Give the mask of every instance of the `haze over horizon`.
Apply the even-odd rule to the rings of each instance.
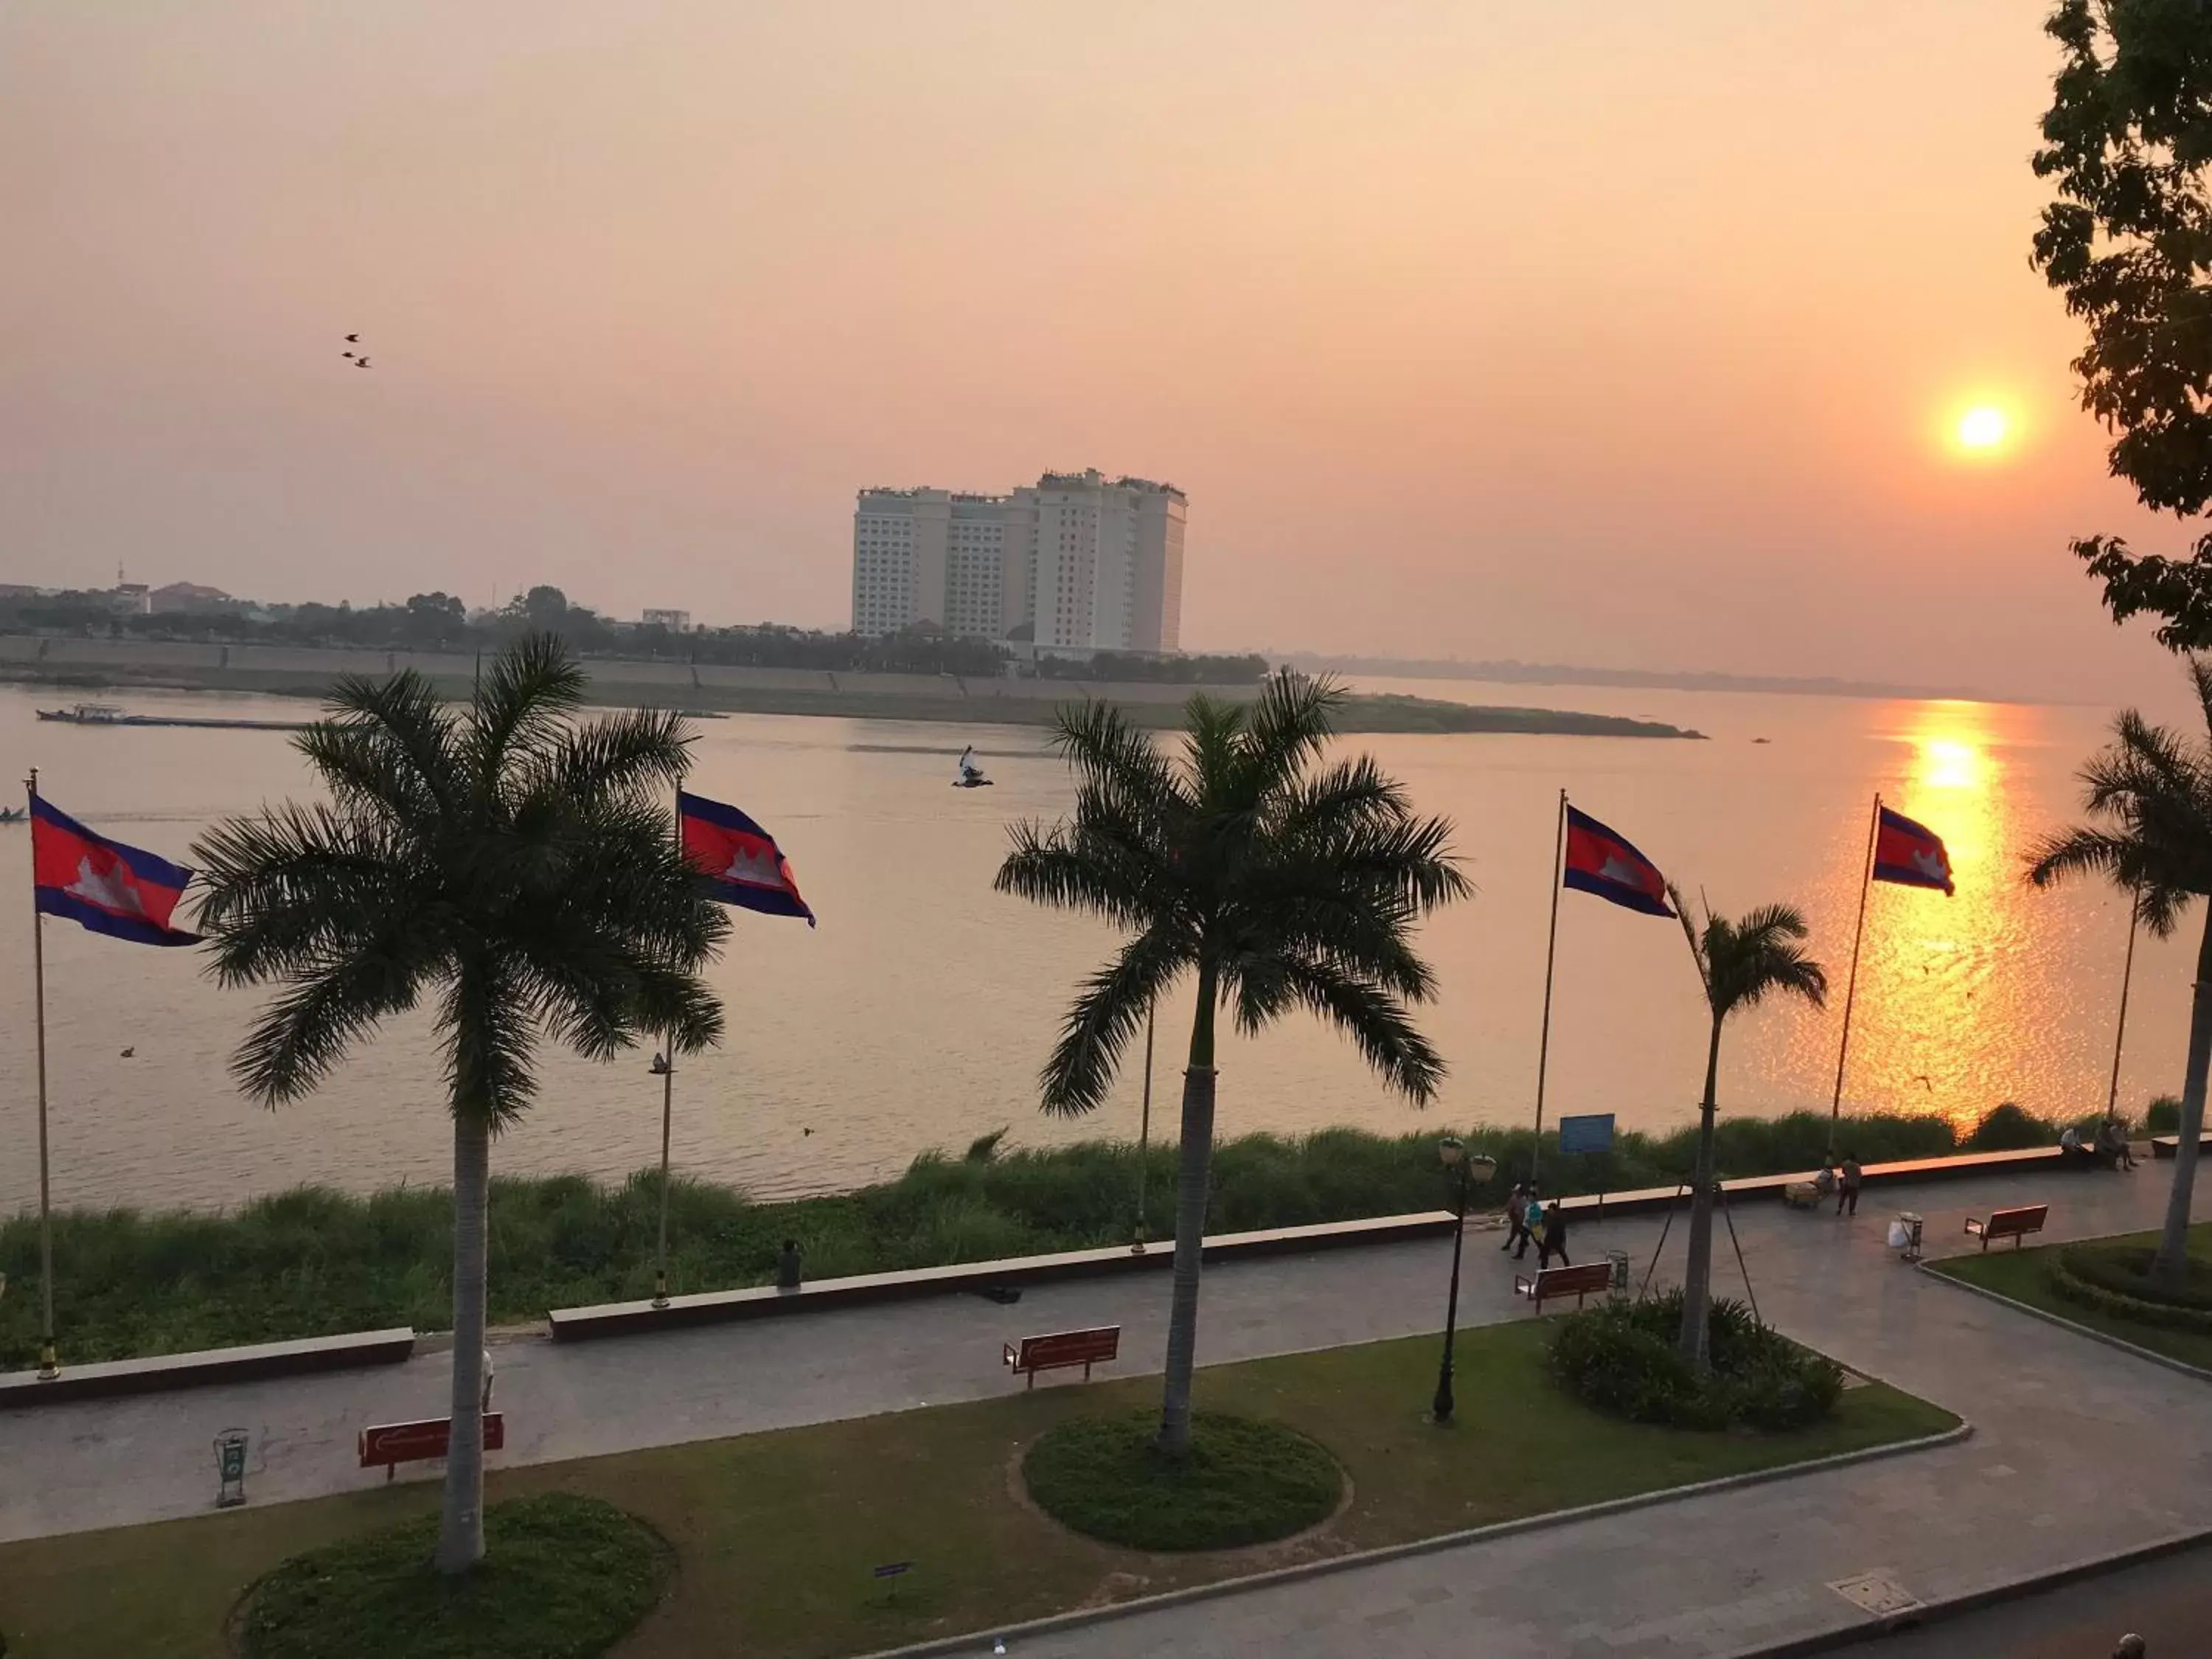
[[[2143,624],[2114,629],[2065,543],[2096,531],[2178,551],[2191,528],[2152,517],[2112,479],[2068,366],[2081,336],[2026,257],[2045,191],[2027,167],[2055,64],[2038,0],[1785,9],[1760,0],[1668,0],[1632,12],[1582,0],[1491,16],[1449,4],[1127,6],[1114,12],[967,1],[777,9],[573,0],[350,12],[165,3],[104,9],[39,0],[0,15],[0,308],[10,350],[0,388],[0,579],[73,585],[190,579],[271,599],[392,599],[436,587],[486,604],[536,580],[617,615],[678,605],[707,620],[845,623],[854,490],[881,483],[1000,491],[1048,468],[1097,467],[1175,481],[1191,495],[1185,645],[1814,676],[2096,701],[2170,693],[2175,669]],[[2003,441],[1970,454],[1949,438],[1975,406],[2002,412]],[[362,374],[338,356],[356,329],[375,362]]]

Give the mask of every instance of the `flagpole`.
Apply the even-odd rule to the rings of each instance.
[[[2130,888],[2130,921],[2124,969],[2123,982],[2120,995],[2107,1109],[2107,1121],[2117,1118],[2117,1096],[2120,1076],[2132,969],[2132,961],[2137,930],[2139,889]]]
[[[40,1226],[42,1318],[39,1377],[50,1380],[59,1375],[55,1331],[50,1181],[47,1073],[43,978],[42,916],[37,907],[36,849],[37,768],[33,767],[26,781],[33,863],[33,928],[38,1140],[40,1193]]]
[[[653,1307],[661,1309],[668,1305],[667,1243],[672,1109],[672,1083],[675,1068],[676,1034],[672,1024],[665,1037],[666,1047],[662,1061],[663,1103],[660,1148],[658,1235]],[[679,860],[684,856],[681,799],[683,784],[679,778],[674,805],[674,837]]]
[[[1150,1115],[1153,1071],[1155,998],[1147,1007],[1146,1057],[1140,1125],[1139,1160],[1137,1185],[1137,1213],[1132,1253],[1144,1255],[1146,1246],[1145,1221]]]
[[[1552,1007],[1558,918],[1561,885],[1568,795],[1564,787],[1559,791],[1554,854],[1551,868],[1550,916],[1547,939],[1547,966],[1540,1042],[1539,1067],[1536,1085],[1534,1138],[1532,1145],[1529,1174],[1530,1186],[1534,1188],[1538,1178],[1547,1066],[1549,1024]]]
[[[1832,1156],[1835,1152],[1840,1108],[1861,950],[1881,799],[1877,791],[1870,812],[1867,847],[1862,865],[1862,890],[1856,927],[1832,1105],[1832,1115],[1827,1152]]]

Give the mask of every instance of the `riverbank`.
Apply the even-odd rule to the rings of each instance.
[[[359,1198],[318,1188],[272,1195],[222,1215],[122,1210],[60,1212],[55,1221],[56,1303],[61,1351],[79,1363],[406,1325],[434,1331],[450,1324],[451,1199],[444,1188],[407,1186]],[[990,1136],[961,1156],[925,1154],[895,1181],[820,1197],[755,1205],[736,1188],[680,1180],[671,1188],[670,1288],[684,1294],[770,1282],[782,1240],[798,1239],[811,1279],[1126,1244],[1137,1226],[1140,1158],[1133,1145],[1100,1141],[999,1155]],[[656,1175],[643,1170],[612,1188],[578,1176],[494,1180],[489,1281],[494,1323],[536,1322],[551,1307],[635,1299],[652,1294],[658,1210]],[[1388,1137],[1343,1127],[1296,1139],[1260,1134],[1225,1140],[1217,1151],[1210,1229],[1232,1232],[1434,1210],[1449,1196],[1437,1156],[1437,1133]],[[1623,1132],[1609,1153],[1561,1155],[1548,1134],[1540,1157],[1546,1190],[1556,1194],[1626,1190],[1680,1182],[1694,1160],[1695,1129],[1660,1135]],[[2055,1130],[2004,1108],[1963,1138],[1942,1117],[1873,1115],[1846,1120],[1849,1149],[1865,1164],[2052,1140]],[[1720,1170],[1727,1177],[1780,1173],[1817,1165],[1828,1138],[1826,1115],[1806,1113],[1776,1119],[1735,1118],[1720,1125]],[[14,1292],[0,1297],[0,1371],[33,1364],[37,1350],[39,1232],[33,1216],[0,1222],[0,1267]],[[1531,1151],[1528,1131],[1467,1130],[1470,1146],[1498,1159],[1498,1174],[1474,1196],[1476,1207],[1495,1209]],[[1172,1236],[1175,1147],[1159,1144],[1143,1159],[1144,1228],[1154,1240]]]
[[[1045,726],[1065,704],[1089,700],[1114,702],[1145,726],[1161,728],[1180,726],[1182,708],[1195,690],[1232,701],[1255,696],[1257,685],[1196,688],[1153,683],[990,678],[746,668],[669,660],[584,659],[592,702],[607,706],[672,707],[717,713],[827,715],[974,725]],[[113,696],[137,688],[321,697],[338,678],[416,669],[446,696],[466,696],[477,669],[474,657],[459,653],[0,635],[0,682],[55,687],[57,692]],[[1695,738],[1703,734],[1660,721],[1548,708],[1486,706],[1399,695],[1349,697],[1337,724],[1345,733],[1484,733]]]

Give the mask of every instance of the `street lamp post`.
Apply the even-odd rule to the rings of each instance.
[[[648,1071],[661,1079],[663,1085],[663,1113],[659,1196],[659,1221],[654,1292],[651,1304],[657,1309],[668,1306],[667,1242],[671,1124],[672,1112],[673,1043],[672,1040],[668,1054],[656,1053]]]
[[[1440,1161],[1455,1182],[1454,1192],[1454,1247],[1443,1345],[1438,1381],[1432,1403],[1432,1420],[1440,1425],[1450,1423],[1454,1416],[1454,1345],[1465,1224],[1471,1185],[1478,1172],[1486,1181],[1495,1170],[1495,1160],[1480,1155],[1470,1159],[1463,1142],[1455,1136],[1447,1136],[1437,1145]]]

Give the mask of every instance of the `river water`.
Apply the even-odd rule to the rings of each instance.
[[[2052,1115],[2104,1105],[2127,919],[2123,903],[2098,888],[2035,894],[2019,881],[2022,848],[2074,811],[2073,771],[2104,734],[2100,708],[1419,682],[1377,689],[1644,715],[1701,729],[1711,742],[1464,735],[1357,737],[1429,811],[1448,816],[1479,895],[1426,928],[1443,993],[1422,1017],[1452,1066],[1442,1097],[1424,1114],[1385,1096],[1344,1042],[1303,1015],[1223,1046],[1219,1118],[1224,1133],[1352,1124],[1387,1131],[1527,1120],[1533,1108],[1557,792],[1614,826],[1684,885],[1730,912],[1772,900],[1801,905],[1838,991],[1829,1011],[1762,1006],[1732,1024],[1721,1074],[1723,1109],[1753,1114],[1828,1105],[1869,803],[1875,790],[1948,837],[1958,895],[1878,885],[1869,905],[1845,1107],[1936,1109],[1965,1121],[2007,1097]],[[821,927],[743,914],[711,980],[727,1006],[728,1041],[678,1077],[673,1155],[681,1169],[771,1197],[839,1188],[896,1173],[914,1155],[1010,1124],[1014,1146],[1137,1133],[1142,1051],[1133,1053],[1110,1104],[1086,1121],[1040,1115],[1034,1082],[1072,990],[1112,946],[1111,930],[992,892],[1009,818],[1063,811],[1072,790],[1039,732],[817,717],[738,716],[702,723],[693,787],[741,805],[779,836]],[[58,1203],[216,1206],[302,1182],[354,1188],[444,1179],[450,1146],[427,1021],[404,1019],[362,1048],[315,1097],[270,1112],[240,1097],[225,1068],[258,998],[213,986],[195,952],[140,948],[50,921],[46,934],[54,1191]],[[1670,1127],[1689,1117],[1702,1079],[1705,1024],[1678,927],[1571,892],[1560,904],[1548,1113],[1614,1111],[1624,1127]],[[0,688],[0,755],[13,778],[36,763],[47,797],[100,830],[187,863],[193,837],[217,817],[314,791],[284,735],[240,731],[77,728],[33,720],[59,692]],[[660,1090],[641,1053],[603,1066],[546,1051],[539,1103],[495,1149],[495,1170],[621,1176],[657,1156]],[[27,833],[1,829],[0,1080],[0,1213],[36,1200]],[[2121,1097],[2132,1105],[2178,1085],[2186,1023],[2188,946],[2181,940],[2140,946]],[[298,719],[295,702],[152,691],[124,698],[133,709]],[[1184,996],[1161,1008],[1155,1104],[1168,1133],[1190,1015]],[[974,741],[997,787],[951,790],[952,757]]]

